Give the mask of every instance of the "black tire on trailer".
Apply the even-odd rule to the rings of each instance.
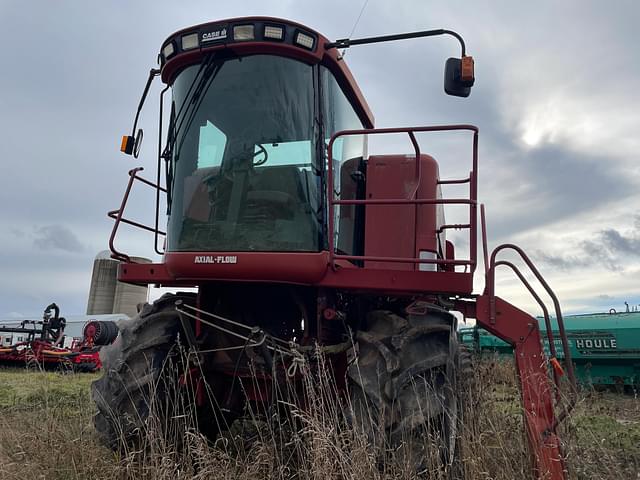
[[[97,371],[97,365],[93,362],[80,362],[82,363],[75,364],[74,367],[74,371],[78,373],[92,373]]]
[[[147,431],[150,413],[161,416],[174,396],[167,390],[179,373],[179,360],[173,361],[178,355],[176,342],[181,330],[181,322],[175,306],[177,299],[189,304],[194,304],[195,296],[187,293],[175,294],[166,294],[152,304],[146,304],[135,318],[118,323],[119,335],[111,345],[102,347],[100,352],[103,376],[92,383],[92,396],[98,410],[94,418],[94,424],[101,441],[107,446],[115,450],[131,445],[139,445]],[[159,418],[156,425],[166,425],[165,419]]]
[[[95,345],[101,346],[108,345],[116,339],[119,331],[117,324],[113,321],[98,321],[94,320],[89,322],[85,325],[83,334],[86,339],[87,337],[87,328],[93,328],[95,332],[95,335],[93,339]]]
[[[461,360],[455,330],[456,320],[448,311],[431,305],[427,314],[400,316],[388,311],[372,311],[367,315],[366,328],[356,334],[359,350],[357,360],[348,369],[353,427],[363,432],[379,451],[395,451],[401,460],[419,472],[432,469],[436,463],[439,470],[449,472],[449,478],[458,478],[457,457],[458,415],[460,399],[458,393],[458,366]],[[437,445],[437,451],[426,449]],[[432,439],[428,442],[424,441],[427,436]]]

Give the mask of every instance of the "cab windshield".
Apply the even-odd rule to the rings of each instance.
[[[174,251],[319,251],[322,228],[319,193],[321,175],[317,164],[313,131],[315,107],[313,66],[278,56],[252,56],[229,60],[215,64],[190,66],[179,74],[173,85],[172,158],[170,170],[171,195],[168,243],[168,249]]]
[[[361,127],[361,123],[328,70],[283,57],[266,54],[207,62],[185,68],[174,80],[172,118],[169,139],[171,158],[168,171],[169,199],[169,216],[167,250],[172,251],[319,251],[326,248],[326,215],[325,198],[326,144],[331,134],[340,129]],[[351,157],[362,157],[363,141],[355,139],[355,149],[341,144],[333,156],[339,161]],[[319,90],[324,91],[325,97],[321,102]]]

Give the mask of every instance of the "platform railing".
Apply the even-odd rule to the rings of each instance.
[[[452,267],[463,266],[473,275],[477,264],[477,180],[478,158],[478,128],[472,125],[449,125],[414,127],[348,130],[336,132],[330,139],[328,147],[328,161],[327,194],[329,206],[328,226],[330,265],[335,269],[337,260],[365,261],[419,264],[433,264]],[[347,255],[336,253],[335,224],[335,207],[342,205],[386,205],[469,205],[469,223],[446,224],[439,227],[438,233],[448,229],[465,229],[469,231],[470,254],[468,260],[442,259],[427,259],[416,257],[386,257],[366,255]],[[416,185],[410,198],[382,199],[362,199],[344,200],[335,198],[334,184],[333,145],[338,138],[348,136],[396,134],[406,132],[414,148],[416,163],[415,177]],[[468,131],[473,133],[472,160],[472,168],[467,178],[438,180],[438,185],[469,184],[469,198],[417,198],[422,178],[420,155],[420,146],[414,134],[429,132],[445,132],[447,131]],[[416,231],[419,217],[417,208],[414,223],[414,231]]]

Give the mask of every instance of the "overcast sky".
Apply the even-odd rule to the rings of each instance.
[[[442,74],[445,58],[460,55],[456,42],[447,37],[349,49],[346,58],[373,110],[378,127],[472,122],[480,128],[480,196],[487,208],[490,247],[505,242],[516,242],[530,252],[569,313],[600,311],[640,304],[640,134],[640,65],[638,24],[640,3],[636,1],[445,2],[369,0],[353,37],[446,27],[462,33],[476,62],[476,84],[469,99],[450,98],[442,92]],[[39,315],[52,300],[68,315],[85,313],[93,258],[106,247],[112,224],[105,212],[120,205],[127,170],[140,164],[153,176],[155,163],[158,83],[153,90],[141,124],[146,132],[142,156],[137,161],[118,152],[121,135],[129,132],[139,97],[163,40],[174,31],[193,24],[236,16],[271,15],[299,21],[333,39],[348,37],[362,8],[363,1],[153,1],[0,1],[0,43],[2,47],[0,85],[0,166],[0,319]],[[498,281],[498,293],[537,314],[525,292],[504,272]],[[151,256],[152,246],[149,237],[123,236],[123,247],[135,255]],[[131,208],[138,215],[151,214],[151,197],[138,196]],[[443,176],[447,173],[446,159],[440,157]]]

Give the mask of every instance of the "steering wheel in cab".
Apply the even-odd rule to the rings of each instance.
[[[265,147],[261,144],[257,144],[258,151],[254,153],[253,158],[254,160],[252,164],[254,168],[255,167],[263,165],[267,162],[268,158],[268,153]],[[265,155],[264,156],[264,157],[256,161],[255,158],[261,154]]]

